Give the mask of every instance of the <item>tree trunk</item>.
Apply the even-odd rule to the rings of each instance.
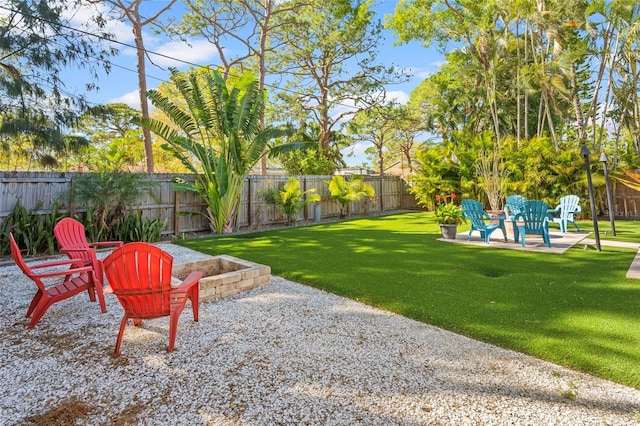
[[[149,111],[148,102],[146,94],[147,90],[146,79],[145,54],[144,46],[142,36],[142,25],[141,27],[139,17],[133,24],[133,30],[137,52],[137,63],[139,90],[141,114],[143,119],[149,119]],[[153,155],[151,134],[149,130],[143,127],[143,138],[146,157],[147,173],[154,173],[154,160]]]

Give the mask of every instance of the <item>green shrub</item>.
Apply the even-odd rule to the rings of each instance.
[[[129,242],[145,242],[150,243],[155,242],[161,239],[162,232],[166,227],[168,218],[161,222],[158,218],[152,220],[142,216],[141,212],[130,214],[120,219],[113,226],[110,240]]]
[[[38,253],[46,253],[50,254],[55,253],[57,247],[53,233],[53,229],[58,220],[64,216],[59,213],[59,206],[57,202],[54,202],[50,213],[42,214],[38,213],[42,206],[40,201],[34,210],[30,211],[17,200],[11,213],[5,218],[0,228],[0,254],[5,255],[10,253],[10,247],[9,232],[13,233],[15,239],[20,249],[25,250],[27,255],[34,255]]]
[[[290,177],[287,182],[280,185],[278,189],[269,189],[260,193],[260,197],[266,201],[275,204],[287,217],[287,225],[291,225],[295,222],[296,218],[300,212],[308,203],[315,202],[319,202],[321,198],[316,192],[315,188],[306,191],[302,191],[300,181],[294,177]]]
[[[345,217],[347,214],[349,202],[356,202],[366,197],[373,198],[375,194],[374,188],[369,184],[364,182],[363,176],[357,175],[352,176],[350,180],[346,180],[342,175],[334,175],[331,180],[325,181],[328,185],[331,194],[331,198],[338,202],[340,209],[340,217]]]
[[[71,215],[79,208],[84,208],[87,212],[84,224],[91,241],[102,241],[110,239],[113,226],[121,220],[125,219],[132,206],[145,195],[153,197],[153,190],[157,184],[149,179],[148,175],[124,172],[90,172],[74,178],[71,189],[61,197],[68,207]]]

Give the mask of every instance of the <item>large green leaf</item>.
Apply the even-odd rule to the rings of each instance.
[[[173,189],[197,192],[207,203],[207,216],[214,231],[220,233],[232,230],[238,215],[238,206],[242,190],[243,181],[266,149],[270,140],[287,134],[285,129],[260,128],[264,112],[265,92],[259,89],[255,76],[247,71],[229,88],[219,71],[203,68],[186,73],[171,69],[171,80],[181,99],[174,99],[158,90],[149,91],[148,96],[153,105],[168,118],[168,123],[157,119],[135,120],[138,124],[152,131],[166,142],[163,147],[177,158],[192,172],[199,175],[196,183],[177,181]]]

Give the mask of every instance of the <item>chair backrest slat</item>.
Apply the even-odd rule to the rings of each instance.
[[[23,257],[18,245],[12,233],[9,233],[11,249],[12,257],[14,261],[21,271],[32,280],[33,280],[40,290],[44,292],[47,290],[44,284],[36,275],[33,271],[26,263]]]
[[[527,233],[540,233],[548,224],[548,204],[540,200],[528,200],[525,206],[525,210],[515,216],[515,220],[524,223],[524,227]]]
[[[526,197],[521,195],[515,194],[507,196],[504,208],[505,216],[508,218],[512,218],[516,215],[524,210],[527,201]]]
[[[154,317],[170,315],[170,308],[171,276],[173,257],[156,246],[145,243],[129,243],[115,250],[103,262],[104,271],[115,294],[122,304],[129,317]]]
[[[560,202],[560,217],[564,219],[568,219],[573,220],[573,216],[575,212],[579,210],[579,197],[575,195],[569,195],[561,197]]]
[[[62,249],[72,248],[85,250],[76,250],[68,252],[68,256],[73,259],[81,259],[85,262],[89,262],[93,261],[95,254],[91,249],[87,240],[84,226],[78,221],[72,218],[63,218],[58,222],[54,228],[54,233],[57,241]]]
[[[473,228],[477,230],[485,230],[486,226],[485,219],[489,218],[487,213],[484,210],[482,205],[479,201],[470,199],[465,199],[461,201],[461,205],[463,210],[463,216],[471,221]]]

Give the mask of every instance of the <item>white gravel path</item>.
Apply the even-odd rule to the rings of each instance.
[[[640,391],[477,341],[274,276],[270,285],[223,301],[200,303],[200,322],[193,322],[189,306],[180,319],[175,353],[166,353],[168,321],[164,319],[146,321],[140,329],[129,325],[125,332],[120,359],[111,358],[122,313],[116,298],[108,295],[106,315],[83,294],[54,305],[33,330],[27,330],[28,320],[23,317],[36,286],[24,278],[15,266],[0,267],[0,425],[26,424],[29,416],[46,413],[69,401],[79,401],[90,407],[88,414],[77,421],[78,425],[133,424],[156,425],[629,425],[640,425]],[[177,262],[202,255],[168,243],[162,247],[174,254]]]

